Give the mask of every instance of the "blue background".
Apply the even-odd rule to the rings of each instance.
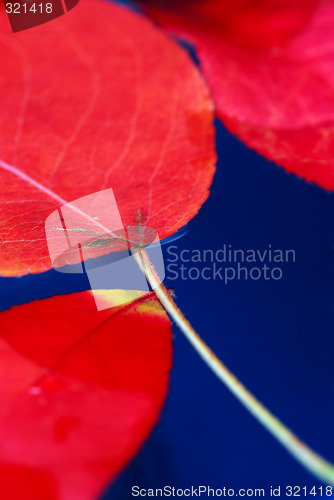
[[[189,232],[170,245],[177,245],[179,253],[183,249],[218,249],[229,243],[234,248],[264,248],[296,249],[296,263],[283,264],[283,278],[278,281],[232,281],[226,285],[221,280],[166,280],[165,285],[174,287],[179,307],[212,349],[256,396],[305,441],[328,459],[334,460],[334,378],[333,361],[334,349],[333,326],[333,195],[288,174],[247,148],[224,129],[221,123],[217,121],[217,147],[219,159],[210,197],[197,216],[188,226]],[[166,484],[181,488],[202,484],[215,488],[267,488],[280,485],[321,486],[254,419],[212,374],[175,326],[174,363],[169,394],[160,422],[138,456],[102,499],[132,499],[130,489],[133,484],[145,488],[159,488]]]
[[[273,248],[296,249],[296,263],[283,264],[283,278],[278,281],[233,281],[226,285],[220,280],[166,280],[166,286],[174,288],[180,308],[212,349],[256,396],[305,441],[328,459],[334,461],[333,440],[334,403],[333,272],[333,195],[288,174],[247,148],[225,130],[220,122],[216,122],[218,162],[210,197],[194,220],[188,225],[181,238],[169,244],[177,245],[179,249],[218,249],[229,243],[235,248],[266,249],[270,243]],[[215,488],[267,488],[280,485],[320,486],[247,412],[205,366],[177,328],[174,327],[174,360],[169,395],[159,423],[137,457],[103,496],[103,500],[125,500],[131,498],[131,485],[138,485],[143,488],[158,488],[167,485],[183,488],[202,484]],[[51,272],[15,279],[1,279],[0,301],[2,309],[35,299],[89,288],[84,276]]]

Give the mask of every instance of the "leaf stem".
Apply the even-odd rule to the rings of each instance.
[[[244,406],[281,444],[295,459],[320,480],[329,485],[334,485],[334,465],[323,458],[302,441],[261,403],[255,397],[229,370],[210,349],[195,331],[176,304],[160,280],[144,248],[143,247],[131,249],[134,257],[163,306],[202,359],[215,374]]]

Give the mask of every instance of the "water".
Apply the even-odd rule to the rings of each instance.
[[[234,280],[225,285],[221,280],[166,280],[165,285],[175,289],[177,303],[196,329],[227,365],[254,394],[317,451],[333,461],[334,378],[333,367],[334,344],[333,329],[333,195],[288,174],[248,149],[216,122],[219,161],[210,197],[190,226],[190,230],[179,239],[162,246],[166,259],[168,245],[177,245],[179,252],[186,249],[218,249],[229,243],[235,248],[266,249],[270,243],[273,248],[296,250],[296,262],[283,264],[282,280]],[[144,488],[157,488],[167,485],[184,488],[194,484],[202,484],[217,488],[224,486],[235,488],[268,488],[272,485],[297,485],[311,487],[320,484],[283,450],[281,446],[259,425],[209,371],[178,330],[174,327],[174,361],[169,395],[159,423],[139,454],[104,496],[103,500],[131,499],[131,485],[139,485]]]

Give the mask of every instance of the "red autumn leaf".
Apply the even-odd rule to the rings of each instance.
[[[288,172],[292,172],[329,190],[334,189],[334,165],[333,161],[334,145],[333,133],[334,75],[333,69],[334,59],[332,28],[334,20],[334,2],[330,0],[322,2],[291,0],[262,0],[258,2],[251,0],[241,0],[223,3],[215,0],[192,2],[167,3],[152,0],[143,4],[153,17],[166,27],[195,44],[204,73],[211,88],[218,114],[228,128],[248,145],[285,168]]]
[[[308,20],[319,0],[234,0],[233,2],[221,0],[139,0],[142,6],[146,10],[162,24],[184,36],[201,45],[202,39],[208,38],[233,42],[246,48],[253,47],[264,48],[287,42],[295,33],[299,31]]]
[[[171,333],[169,319],[153,295],[119,308],[107,309],[98,313],[90,291],[63,296],[58,296],[13,308],[0,314],[0,372],[1,424],[0,471],[1,499],[9,500],[93,500],[136,452],[157,420],[166,393],[171,362]],[[114,292],[102,291],[101,296],[111,305]]]
[[[212,104],[201,76],[186,52],[144,18],[121,6],[96,0],[81,0],[74,10],[44,26],[15,34],[4,32],[9,21],[2,15],[0,23],[1,70],[0,89],[0,179],[3,187],[0,196],[1,221],[0,226],[0,273],[8,276],[42,271],[51,268],[44,232],[45,219],[61,204],[107,188],[113,189],[124,226],[136,226],[140,211],[142,223],[157,229],[160,239],[173,234],[194,216],[207,197],[214,170],[215,153]]]

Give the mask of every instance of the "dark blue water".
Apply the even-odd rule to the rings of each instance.
[[[178,247],[178,252],[187,249],[218,249],[230,243],[234,249],[266,249],[270,243],[274,249],[295,249],[295,262],[281,264],[283,275],[280,280],[235,280],[225,284],[220,280],[166,280],[165,284],[174,288],[179,306],[205,340],[250,390],[304,440],[327,458],[334,460],[333,441],[334,402],[333,269],[333,195],[288,174],[248,149],[216,122],[219,159],[210,197],[183,237],[169,244]],[[321,485],[309,474],[257,423],[212,374],[175,327],[174,364],[169,395],[160,422],[138,456],[103,498],[108,499],[131,499],[131,485],[138,485],[144,488],[157,488],[167,485],[183,488],[193,485],[209,485],[214,488],[268,488],[272,485],[296,485],[312,487]],[[164,254],[168,258],[167,247],[163,246]]]

